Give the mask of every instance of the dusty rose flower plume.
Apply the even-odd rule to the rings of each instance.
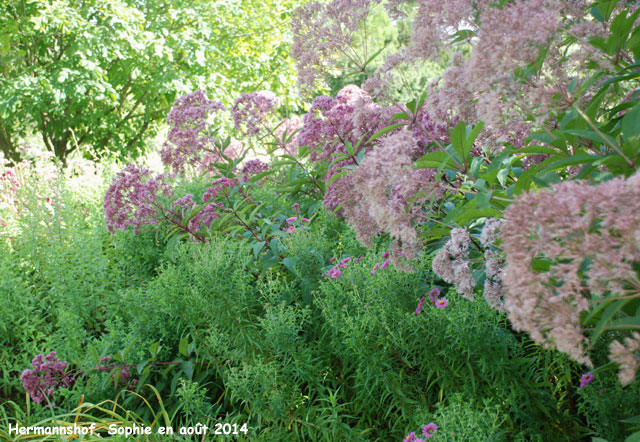
[[[208,121],[210,112],[224,110],[224,106],[219,102],[208,99],[204,90],[200,90],[181,96],[174,103],[172,108],[167,117],[167,123],[170,127],[167,139],[161,152],[161,157],[165,166],[179,174],[185,173],[185,167],[194,166],[203,161],[204,155],[214,149],[214,140],[211,136],[212,131]]]
[[[39,354],[32,360],[32,369],[25,369],[21,375],[21,380],[25,389],[33,401],[37,403],[45,402],[45,406],[50,406],[54,405],[52,398],[53,394],[61,387],[70,387],[75,379],[65,371],[69,363],[59,360],[54,350],[46,356]]]
[[[142,225],[156,224],[161,216],[159,206],[159,196],[163,188],[162,176],[153,177],[151,170],[139,167],[135,165],[129,165],[119,172],[111,185],[107,190],[104,197],[104,211],[108,230],[112,233],[116,230],[120,229],[124,231],[129,226],[133,226],[137,234]],[[187,204],[187,200],[182,199],[181,204]]]
[[[640,285],[634,265],[640,262],[639,226],[637,216],[640,206],[640,173],[627,179],[617,178],[595,185],[572,181],[561,183],[535,193],[523,194],[505,212],[505,224],[501,228],[503,247],[506,257],[503,280],[506,289],[505,306],[514,328],[528,332],[535,341],[547,347],[557,348],[579,362],[593,367],[585,349],[590,343],[581,326],[581,313],[590,309],[590,300],[599,300],[612,295],[622,294]],[[635,370],[636,358],[633,353],[638,341],[635,337],[626,339],[624,345],[615,341],[611,347],[611,359],[620,363],[623,374],[621,380],[628,381]]]
[[[474,290],[475,282],[472,276],[469,260],[469,248],[471,240],[469,233],[464,229],[456,228],[451,231],[451,238],[439,252],[433,261],[432,266],[434,272],[446,282],[454,285],[457,290],[466,298],[472,300],[474,299]]]
[[[267,123],[267,117],[274,112],[279,103],[278,98],[271,91],[261,91],[250,93],[243,93],[236,100],[232,108],[232,112],[235,129],[244,133],[249,136],[256,136],[264,129]]]
[[[612,342],[609,348],[611,361],[616,362],[619,366],[620,370],[618,374],[618,379],[622,385],[626,385],[630,383],[635,379],[640,361],[640,334],[634,331],[631,336],[625,338],[623,342],[617,341],[618,340]]]

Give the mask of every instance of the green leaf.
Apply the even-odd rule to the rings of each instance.
[[[405,123],[397,123],[388,126],[377,132],[373,135],[367,140],[366,144],[368,144],[385,134],[393,130],[406,125]]]
[[[439,168],[444,165],[445,167],[450,169],[457,170],[458,166],[454,162],[452,158],[448,153],[444,152],[432,152],[428,153],[416,161],[416,169],[425,168]]]
[[[604,327],[607,326],[615,314],[619,312],[629,300],[618,300],[607,307],[603,313],[601,317],[595,326],[593,331],[590,337],[591,346],[595,345],[595,344],[601,335],[604,330]]]
[[[622,136],[625,141],[629,141],[632,137],[636,137],[640,135],[640,103],[638,103],[630,110],[625,114],[622,120]]]
[[[264,248],[266,245],[266,243],[264,241],[254,242],[253,249],[254,259],[257,259],[259,254]]]
[[[625,442],[640,442],[640,431],[639,431],[632,434],[625,439]]]
[[[192,381],[194,369],[194,365],[193,361],[189,360],[187,361],[183,361],[181,365],[182,370],[190,381],[191,379]]]
[[[179,343],[179,353],[185,357],[189,357],[188,348],[188,344],[189,336],[187,335],[182,338]]]
[[[632,417],[624,419],[621,419],[620,422],[634,424],[640,424],[640,415],[637,415]]]
[[[294,274],[296,274],[295,270],[295,266],[297,262],[297,259],[293,257],[285,257],[282,262],[285,267]]]
[[[499,210],[492,208],[486,208],[482,209],[480,208],[478,209],[474,209],[464,210],[460,215],[455,218],[456,223],[461,226],[466,224],[467,222],[481,218],[498,217],[503,213]]]
[[[604,22],[608,21],[615,7],[619,0],[599,0],[597,4],[598,10],[602,16]]]

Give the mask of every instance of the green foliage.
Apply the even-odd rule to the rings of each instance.
[[[72,150],[80,150],[82,156],[92,158],[107,156],[111,153],[123,157],[138,156],[145,151],[146,140],[156,134],[172,103],[178,95],[204,86],[215,92],[212,96],[230,105],[233,92],[258,87],[268,87],[292,101],[288,94],[293,82],[292,64],[288,56],[286,20],[293,6],[291,1],[218,2],[199,0],[186,5],[178,0],[173,2],[120,0],[107,2],[66,0],[53,3],[42,0],[10,0],[0,5],[0,149],[8,159],[16,161],[20,156],[17,146],[18,138],[32,131],[41,135],[46,148],[64,161]]]

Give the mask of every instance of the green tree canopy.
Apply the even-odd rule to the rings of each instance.
[[[20,156],[15,144],[19,137],[31,132],[41,135],[46,147],[62,160],[76,148],[85,156],[95,158],[112,151],[121,156],[135,156],[143,151],[145,139],[154,135],[177,95],[204,86],[211,96],[229,104],[236,92],[257,88],[270,89],[282,96],[292,89],[294,73],[288,53],[287,21],[294,2],[290,0],[197,0],[186,2],[179,0],[6,0],[0,3],[0,148],[7,158],[17,162]]]

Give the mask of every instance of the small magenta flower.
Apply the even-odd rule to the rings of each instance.
[[[435,302],[435,306],[438,308],[445,308],[447,307],[449,303],[447,299],[445,298],[440,298]]]
[[[591,372],[587,372],[583,374],[580,381],[580,388],[583,388],[594,380],[594,376]]]
[[[437,431],[438,427],[435,423],[431,422],[425,425],[424,424],[422,431],[425,438],[432,438]]]
[[[379,264],[380,263],[376,263],[372,270],[371,269],[371,274],[374,275],[375,275],[376,270],[378,270]]]
[[[382,269],[386,268],[389,264],[389,259],[386,259],[380,267],[380,269]]]
[[[301,221],[308,223],[310,223],[311,220],[307,218],[303,218],[305,217],[301,218]]]
[[[333,257],[328,261],[331,263],[333,263],[336,259],[337,258]]]
[[[286,221],[288,224],[294,223],[292,222],[297,221],[298,217],[296,216],[293,217],[287,218]]]
[[[403,442],[415,442],[415,432],[410,432],[406,437]]]
[[[418,305],[415,311],[415,314],[418,315],[420,313],[423,303],[425,299],[424,295],[419,301]]]
[[[386,251],[388,252],[384,252],[382,256],[383,260],[384,259],[388,257],[389,257],[390,253],[391,252]]]
[[[352,258],[351,257],[347,257],[345,258],[340,262],[343,264],[345,264],[349,262],[349,260],[350,262]]]
[[[288,227],[287,232],[289,233],[293,233],[295,230],[295,226],[292,225]]]
[[[332,272],[331,277],[333,279],[337,279],[341,274],[341,273],[340,269],[334,267],[334,271]]]
[[[299,203],[293,203],[292,205],[292,209],[296,211],[299,209],[300,205]]]

